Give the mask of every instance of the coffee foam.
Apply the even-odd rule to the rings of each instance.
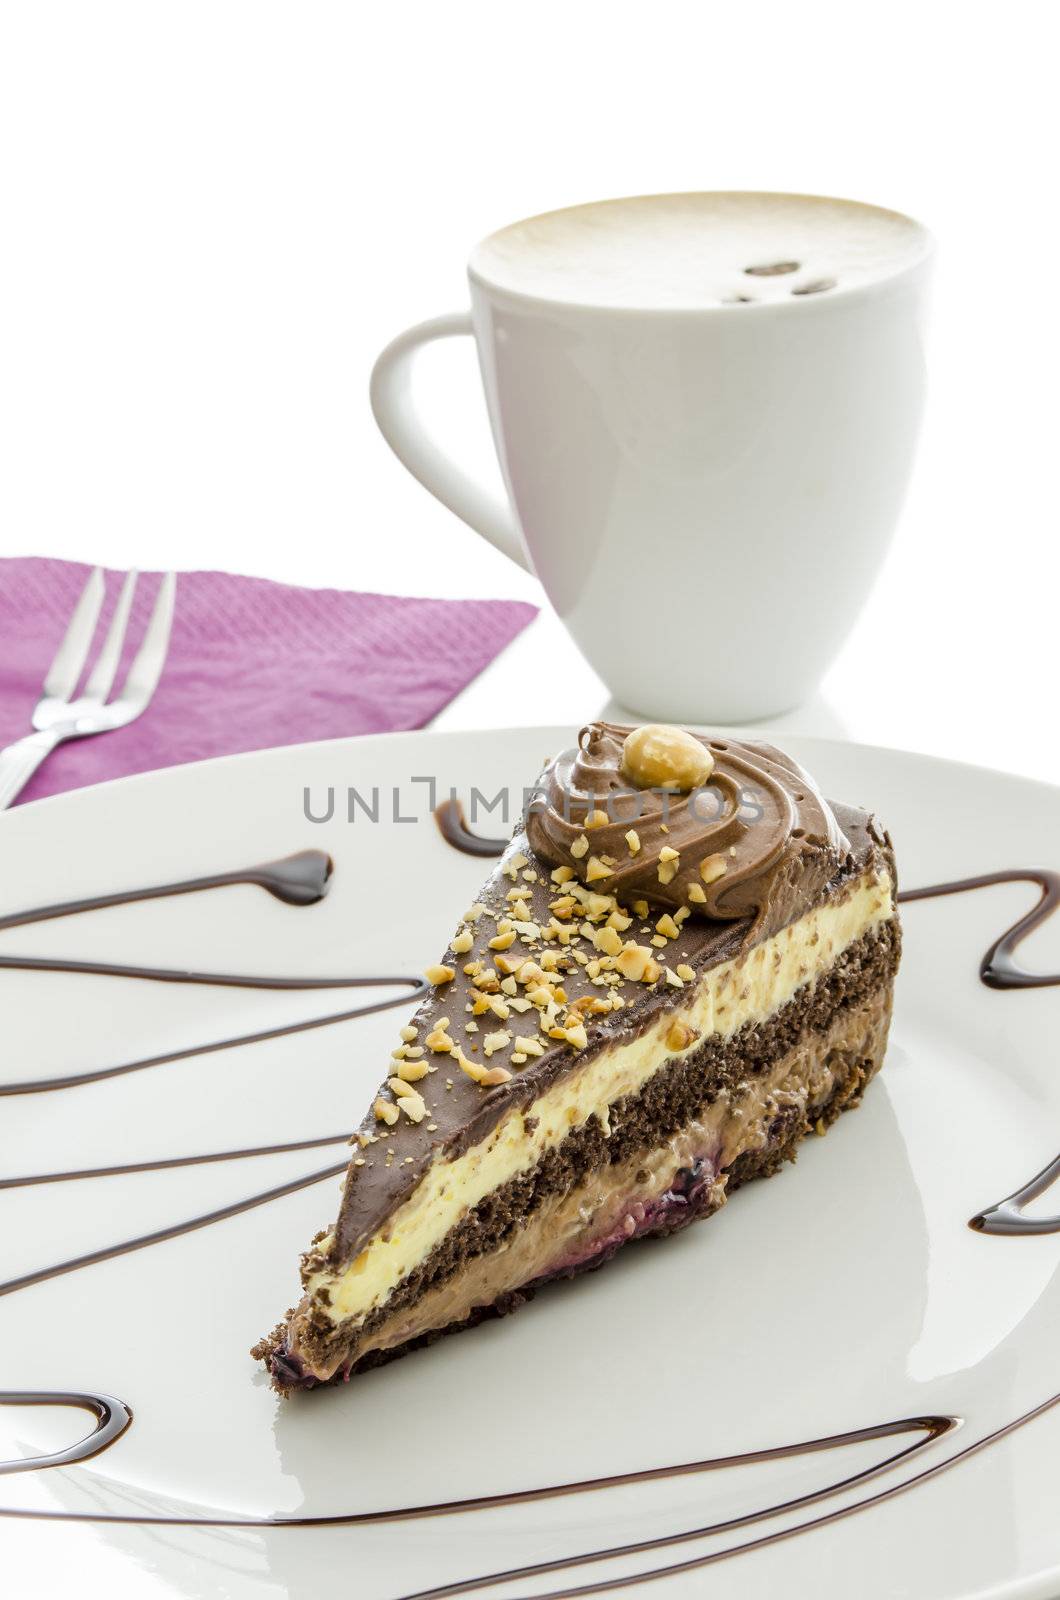
[[[930,238],[919,224],[900,214],[855,202],[796,195],[733,192],[645,196],[598,202],[540,215],[509,226],[483,240],[473,251],[469,267],[474,277],[517,294],[584,305],[667,309],[776,302],[837,293],[896,275],[925,257]]]

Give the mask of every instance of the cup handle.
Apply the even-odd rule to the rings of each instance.
[[[411,381],[413,363],[418,349],[435,340],[474,333],[470,312],[457,312],[429,319],[403,332],[382,351],[374,366],[370,382],[370,399],[376,422],[393,452],[418,481],[461,519],[524,570],[531,571],[511,510],[477,482],[434,443],[413,403]]]

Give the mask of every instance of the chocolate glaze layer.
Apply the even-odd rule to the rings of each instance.
[[[763,939],[787,925],[849,863],[853,850],[834,813],[808,774],[789,757],[770,745],[696,736],[713,756],[714,768],[708,783],[688,794],[637,788],[622,771],[623,745],[631,727],[594,722],[581,730],[576,753],[564,752],[547,767],[539,784],[541,801],[528,807],[526,834],[534,853],[551,866],[569,866],[586,882],[588,860],[609,858],[614,864],[608,876],[594,878],[593,887],[616,896],[626,905],[639,898],[666,909],[690,904],[693,915],[713,921],[749,920],[745,940]],[[680,863],[670,884],[659,880],[660,853],[666,846],[679,852]],[[701,878],[700,862],[714,854],[723,857],[725,874],[708,884]],[[592,812],[606,812],[608,821],[586,829],[585,820]],[[638,836],[640,849],[633,855],[625,838],[631,828]],[[578,856],[570,849],[584,836],[589,850]],[[695,902],[687,891],[695,884],[706,898]]]

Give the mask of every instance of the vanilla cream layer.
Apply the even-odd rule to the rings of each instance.
[[[582,1068],[564,1076],[524,1112],[515,1108],[479,1144],[453,1159],[436,1158],[413,1193],[395,1213],[384,1236],[377,1236],[345,1269],[312,1273],[306,1284],[307,1293],[334,1324],[362,1318],[378,1306],[420,1264],[464,1214],[494,1190],[537,1164],[543,1154],[595,1115],[609,1133],[609,1107],[639,1090],[663,1063],[694,1052],[708,1036],[725,1040],[750,1023],[762,1023],[829,968],[847,947],[894,915],[890,875],[875,872],[863,875],[841,898],[818,907],[755,948],[707,971],[639,1035],[593,1055]],[[666,1035],[676,1020],[690,1027],[694,1038],[684,1051],[675,1052],[666,1045]]]

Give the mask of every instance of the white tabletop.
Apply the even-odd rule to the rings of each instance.
[[[939,237],[929,410],[916,474],[887,569],[818,698],[781,726],[953,756],[1059,781],[1055,369],[1060,351],[1060,213],[1056,210],[1053,57],[1028,11],[1008,39],[986,14],[896,1],[884,27],[853,23],[848,6],[815,0],[746,17],[676,0],[653,36],[636,4],[521,7],[462,8],[314,6],[311,18],[259,3],[152,7],[106,1],[8,10],[0,50],[0,138],[11,153],[0,180],[7,243],[0,266],[0,554],[55,554],[118,565],[230,568],[303,583],[433,594],[541,597],[537,585],[474,537],[409,479],[375,432],[365,393],[373,355],[403,325],[464,303],[463,262],[475,237],[516,216],[598,195],[693,187],[772,187],[855,195],[922,216]],[[452,728],[590,718],[608,698],[549,610],[438,721]],[[471,350],[456,342],[424,361],[423,394],[463,456],[496,478]]]

